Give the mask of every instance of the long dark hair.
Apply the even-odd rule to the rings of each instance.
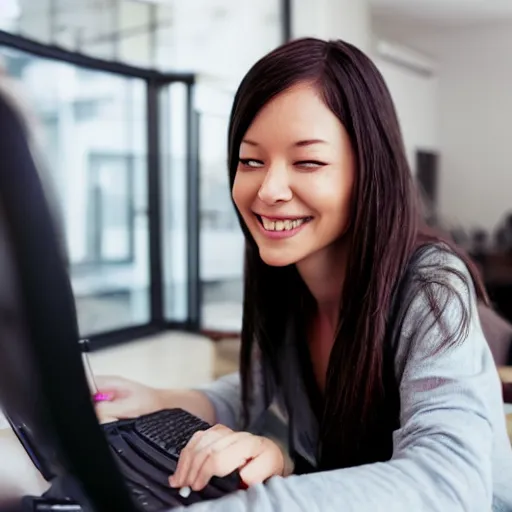
[[[441,241],[423,223],[415,189],[405,154],[402,137],[393,103],[383,78],[371,60],[355,47],[344,42],[305,38],[285,44],[258,61],[244,78],[237,92],[232,110],[229,129],[229,171],[231,188],[234,182],[242,138],[260,109],[280,93],[299,83],[308,83],[316,87],[328,107],[339,119],[349,135],[356,159],[356,176],[349,230],[346,235],[349,253],[342,295],[338,329],[329,361],[320,430],[319,468],[346,467],[389,459],[392,453],[392,432],[397,426],[399,410],[397,383],[393,377],[393,358],[389,350],[389,317],[394,294],[415,251],[422,245]],[[288,317],[309,313],[298,309],[312,301],[295,267],[273,268],[263,263],[254,240],[239,215],[246,242],[244,308],[240,365],[245,421],[249,421],[249,404],[252,396],[251,363],[257,346],[264,364],[272,370],[278,383],[280,379],[278,360]],[[467,261],[475,283],[478,297],[485,300],[485,292],[471,263]],[[435,298],[432,294],[434,314],[441,316],[442,306],[435,306]],[[462,337],[447,334],[447,343]],[[468,327],[466,317],[460,331]]]

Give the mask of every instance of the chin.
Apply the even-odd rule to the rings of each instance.
[[[282,251],[272,253],[272,251],[264,251],[260,250],[260,256],[262,260],[266,265],[274,267],[283,267],[295,264],[301,259],[292,257],[294,256],[282,254]]]

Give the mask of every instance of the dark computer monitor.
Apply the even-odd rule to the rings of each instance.
[[[0,93],[0,405],[28,451],[36,459],[45,478],[65,483],[66,492],[86,510],[103,511],[121,510],[128,512],[137,510],[129,495],[96,417],[81,358],[76,315],[63,247],[42,180],[31,153],[24,124],[16,109]]]

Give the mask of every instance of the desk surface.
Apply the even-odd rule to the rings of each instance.
[[[503,383],[512,383],[512,366],[502,366],[498,368],[498,372]],[[512,404],[505,404],[504,406],[506,417],[507,427],[509,438],[512,444]]]
[[[498,367],[498,372],[503,383],[512,383],[512,366],[502,366]]]

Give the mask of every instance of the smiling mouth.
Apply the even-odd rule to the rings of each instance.
[[[301,218],[285,219],[274,220],[256,214],[257,219],[266,231],[272,231],[276,232],[285,231],[291,231],[300,227],[304,224],[311,221],[314,218],[310,216]]]

